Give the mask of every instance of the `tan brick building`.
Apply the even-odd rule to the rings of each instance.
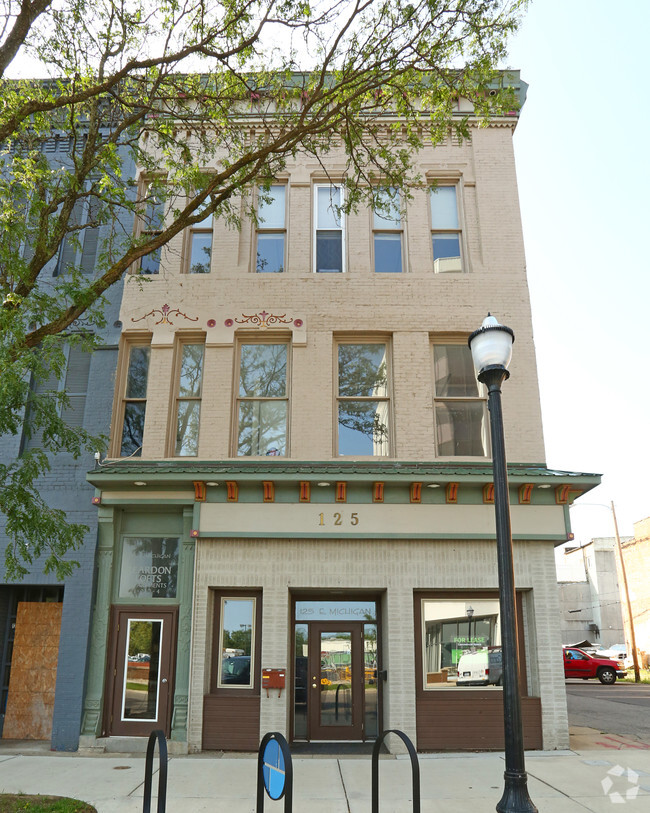
[[[558,749],[568,745],[553,547],[567,539],[569,500],[598,483],[598,477],[546,469],[512,141],[515,115],[471,128],[471,139],[423,149],[416,161],[424,183],[407,197],[394,189],[385,209],[339,215],[345,157],[332,152],[320,162],[298,157],[259,202],[259,222],[234,231],[212,220],[189,232],[147,263],[147,284],[127,283],[121,311],[123,330],[114,410],[111,459],[90,476],[99,509],[98,591],[84,725],[85,743],[164,727],[179,749],[255,750],[264,731],[279,730],[293,743],[373,740],[382,728],[401,728],[424,750],[500,748],[503,732],[499,668],[500,642],[491,464],[485,394],[476,382],[466,340],[490,310],[515,331],[514,356],[504,398],[515,558],[526,746]]]

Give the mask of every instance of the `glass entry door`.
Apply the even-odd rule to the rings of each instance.
[[[173,692],[172,656],[176,639],[176,611],[145,612],[117,610],[117,627],[112,704],[108,732],[114,735],[147,736],[153,729],[163,729],[168,736]]]
[[[309,635],[310,639],[307,690],[309,694],[309,740],[363,740],[363,699],[364,677],[363,642],[363,623],[310,623]]]

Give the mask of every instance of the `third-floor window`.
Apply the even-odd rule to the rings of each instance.
[[[258,219],[257,234],[256,273],[280,273],[285,270],[286,258],[286,185],[272,185],[268,191],[258,189],[258,204],[257,215]]]
[[[344,215],[341,210],[344,200],[344,190],[340,185],[318,184],[314,188],[314,270],[319,273],[340,273],[345,271],[345,242]]]

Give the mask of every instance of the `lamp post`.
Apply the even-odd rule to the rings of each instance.
[[[471,623],[474,612],[474,608],[470,606],[466,609],[466,613],[468,620],[468,650],[472,648],[471,633]]]
[[[503,691],[505,755],[504,792],[496,807],[497,813],[537,813],[537,809],[529,798],[525,768],[517,644],[514,572],[507,474],[501,396],[501,384],[509,377],[508,366],[511,359],[514,334],[511,329],[499,324],[496,318],[488,314],[481,327],[470,335],[468,343],[471,350],[478,380],[487,386],[490,418],[493,466],[500,612],[503,667]]]

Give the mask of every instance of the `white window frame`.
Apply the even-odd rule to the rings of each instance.
[[[396,226],[392,229],[387,223],[378,225],[375,218],[378,216],[385,220],[381,214],[377,213],[374,205],[371,212],[372,224],[372,261],[373,273],[387,274],[396,273],[404,273],[405,269],[405,234],[404,223],[403,198],[401,189],[390,187],[396,193],[400,216],[399,225],[395,220]],[[400,262],[401,266],[398,272],[377,272],[376,267],[376,244],[375,237],[382,234],[399,235],[400,241]],[[379,187],[376,191],[377,196],[390,189],[387,187]]]
[[[283,227],[265,227],[259,220],[256,226],[255,233],[255,249],[253,253],[253,271],[256,273],[286,273],[287,267],[288,229],[287,230],[289,199],[289,187],[288,183],[282,182],[275,182],[270,185],[267,195],[275,188],[284,188],[284,202]],[[283,234],[283,263],[281,272],[270,272],[258,271],[257,267],[258,245],[259,235],[273,235],[275,234]],[[257,189],[256,210],[259,214],[259,206],[260,196],[265,194],[263,188],[259,187]]]
[[[336,228],[327,227],[323,228],[319,228],[318,219],[318,190],[325,188],[328,189],[338,189],[340,196],[340,204],[341,210],[345,202],[345,189],[342,183],[330,182],[321,182],[313,184],[313,226],[312,230],[313,240],[313,248],[312,263],[313,273],[319,274],[321,273],[326,274],[329,272],[323,271],[318,271],[317,260],[318,231],[322,231],[341,232],[341,272],[335,271],[331,273],[347,273],[346,252],[347,247],[346,234],[346,217],[344,212],[340,210],[340,226]]]
[[[192,275],[202,275],[211,273],[212,269],[212,265],[214,242],[214,216],[211,214],[200,221],[188,227],[187,231],[186,246],[186,254],[185,273]],[[210,234],[210,255],[208,263],[208,270],[205,272],[198,272],[192,271],[192,256],[194,237],[200,235],[206,234]]]
[[[435,274],[456,273],[465,273],[468,268],[464,243],[463,216],[461,201],[462,189],[459,180],[442,178],[436,179],[435,184],[428,188],[428,206],[430,225],[430,246],[433,270]],[[445,188],[453,188],[455,193],[457,227],[439,227],[434,223],[432,205],[432,196],[436,191]],[[456,258],[444,258],[434,259],[433,239],[436,235],[457,234],[459,246],[460,269],[451,267],[451,263],[445,263],[444,260]]]

